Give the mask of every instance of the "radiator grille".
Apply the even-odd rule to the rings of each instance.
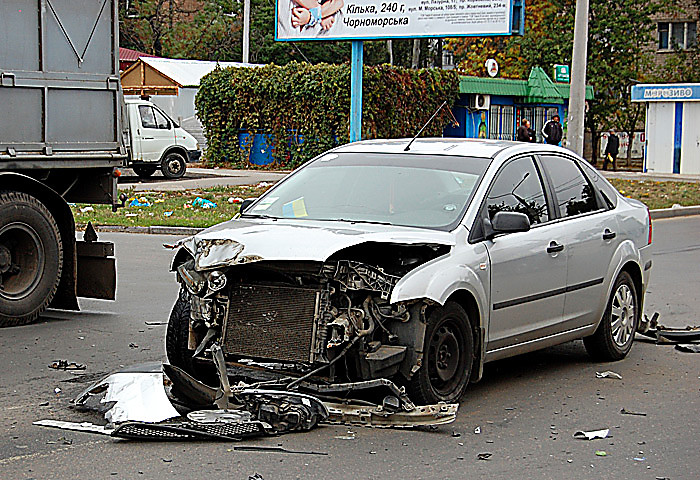
[[[310,362],[316,321],[318,291],[313,289],[282,286],[254,285],[233,285],[230,292],[229,309],[223,340],[225,353],[282,361]]]

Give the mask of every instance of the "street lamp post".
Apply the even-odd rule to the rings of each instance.
[[[579,155],[583,155],[585,108],[585,97],[586,75],[588,28],[588,20],[589,0],[576,0],[574,37],[573,44],[569,108],[568,118],[566,147]]]

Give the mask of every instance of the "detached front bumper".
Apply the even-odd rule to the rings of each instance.
[[[192,163],[197,162],[199,161],[202,155],[202,150],[188,150],[187,153],[187,159],[188,163]]]

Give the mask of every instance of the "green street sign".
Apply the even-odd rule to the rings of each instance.
[[[570,70],[568,65],[554,65],[554,82],[570,83]]]

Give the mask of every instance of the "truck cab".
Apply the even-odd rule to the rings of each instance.
[[[138,100],[126,99],[126,105],[128,114],[131,145],[131,152],[129,164],[138,176],[144,178],[150,177],[159,168],[165,177],[171,179],[176,179],[181,177],[185,174],[187,162],[196,162],[201,156],[201,151],[195,138],[183,129],[160,108],[147,100]]]

